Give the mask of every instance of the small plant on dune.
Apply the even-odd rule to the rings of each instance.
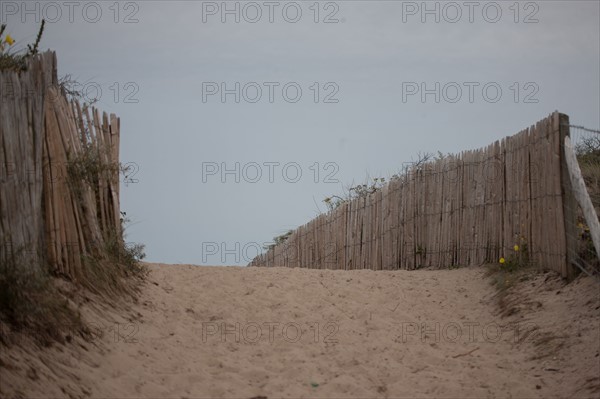
[[[512,252],[508,256],[504,256],[499,259],[500,269],[507,272],[513,272],[526,267],[529,265],[529,260],[528,249],[525,237],[517,235],[519,241],[513,245]]]
[[[267,250],[271,250],[272,249],[277,245],[283,244],[292,235],[294,231],[293,230],[289,230],[285,233],[280,235],[273,238],[273,242],[270,244],[263,246],[263,249]]]
[[[529,279],[532,271],[532,263],[529,258],[528,247],[525,237],[519,234],[515,235],[515,243],[505,256],[500,257],[497,263],[491,264],[485,275],[491,278],[491,283],[496,289],[496,296],[500,310],[502,315],[510,315],[512,307],[508,300],[509,294],[517,282]]]
[[[384,178],[367,178],[367,181],[363,184],[348,187],[346,195],[342,197],[336,195],[332,195],[324,199],[323,201],[326,205],[329,211],[333,211],[343,204],[350,201],[360,198],[365,198],[381,189],[385,185],[386,179]]]
[[[497,263],[492,263],[487,275],[490,276],[495,275],[498,277],[496,282],[501,286],[511,282],[511,275],[517,272],[528,269],[531,264],[528,253],[528,248],[525,237],[518,234],[516,236],[515,244],[509,249],[507,254],[500,257]]]
[[[351,199],[358,198],[364,198],[371,194],[375,193],[383,187],[385,183],[385,178],[372,178],[371,182],[367,181],[367,183],[348,188],[351,194]]]
[[[5,23],[0,26],[0,70],[12,70],[18,72],[27,70],[27,63],[30,58],[38,54],[38,50],[45,26],[45,20],[42,20],[35,43],[27,45],[27,50],[13,50],[16,43],[10,34],[5,34],[7,26]]]
[[[336,209],[340,206],[348,201],[348,200],[336,195],[331,195],[330,197],[326,197],[323,201],[326,205],[328,209],[328,211],[332,211]]]
[[[280,244],[284,242],[290,237],[293,232],[293,230],[288,230],[287,232],[279,236],[275,237],[274,236],[274,240],[275,244]]]

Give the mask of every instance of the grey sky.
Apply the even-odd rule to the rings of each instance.
[[[598,1],[474,2],[471,22],[467,2],[427,2],[429,8],[439,7],[439,24],[431,13],[421,22],[421,2],[365,1],[305,2],[274,2],[274,22],[269,22],[269,7],[258,1],[263,14],[258,23],[245,22],[254,17],[256,8],[239,1],[240,23],[234,23],[235,15],[207,15],[224,2],[139,1],[135,2],[73,2],[73,23],[66,2],[26,2],[32,14],[24,13],[23,2],[0,1],[0,18],[21,47],[35,39],[39,17],[58,20],[48,24],[41,46],[58,52],[59,75],[71,74],[81,81],[102,87],[99,109],[120,115],[122,126],[122,162],[139,164],[138,183],[122,185],[121,207],[134,222],[128,229],[128,241],[145,242],[149,261],[203,264],[246,264],[256,251],[254,243],[262,243],[309,220],[325,208],[322,199],[331,194],[341,194],[346,184],[362,182],[367,175],[389,177],[422,151],[456,152],[480,147],[525,128],[555,110],[569,114],[573,123],[600,128],[600,7]],[[219,94],[203,97],[203,82],[232,88],[252,82],[236,104],[231,93],[223,104]],[[233,169],[240,164],[240,183],[233,174],[203,176],[203,162]],[[440,101],[436,104],[434,95],[406,95],[406,90],[425,84],[431,90],[440,82]],[[296,94],[293,86],[303,89],[298,102],[286,101],[281,88],[290,82],[288,101]],[[211,243],[225,243],[229,253],[215,252]],[[262,88],[262,97],[255,104],[245,100],[256,97],[256,84]],[[289,22],[298,6],[303,11],[298,23]],[[253,162],[261,166],[262,177],[255,184],[256,171]],[[267,82],[276,85],[271,104]],[[457,86],[462,88],[462,97],[453,103]],[[303,176],[294,184],[297,165]],[[272,162],[274,174],[270,183],[268,164]],[[334,23],[322,23],[331,12]],[[227,8],[236,8],[236,1],[227,1]],[[469,85],[474,88],[472,103],[469,99]],[[503,92],[494,103],[498,86]],[[57,18],[55,3],[63,15]],[[487,84],[487,99],[481,90]],[[314,22],[317,7],[319,23]]]

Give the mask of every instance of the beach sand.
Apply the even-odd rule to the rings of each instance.
[[[515,290],[500,301],[482,266],[447,270],[388,271],[340,271],[278,268],[211,267],[149,264],[150,274],[137,301],[115,307],[92,295],[80,304],[82,314],[94,333],[91,340],[76,336],[67,343],[41,348],[25,337],[9,348],[0,346],[0,397],[207,398],[377,398],[424,397],[499,398],[600,397],[600,283],[586,276],[567,285],[553,273],[542,273],[517,283]]]

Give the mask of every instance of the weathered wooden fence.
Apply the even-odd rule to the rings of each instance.
[[[27,75],[10,72],[0,72],[0,179],[1,183],[0,198],[0,248],[4,254],[25,247],[29,248],[28,255],[35,256],[42,252],[44,237],[42,199],[42,157],[44,130],[44,105],[43,88],[53,83],[54,73],[50,56],[45,54],[40,61],[31,64]],[[29,258],[25,263],[31,267],[33,263]]]
[[[87,255],[95,255],[110,241],[121,237],[120,224],[118,166],[119,158],[119,119],[114,115],[100,114],[97,109],[84,108],[76,101],[69,101],[58,83],[56,54],[48,52],[31,59],[27,72],[0,71],[0,179],[3,185],[0,194],[0,256],[18,251],[26,257],[23,267],[38,267],[47,262],[55,271],[76,279],[82,278],[82,263]]]
[[[568,116],[556,113],[515,135],[496,142],[483,149],[468,151],[408,170],[405,175],[391,181],[380,190],[365,197],[352,200],[296,229],[286,241],[254,259],[250,266],[278,266],[337,269],[413,269],[423,267],[447,268],[452,265],[468,265],[491,263],[515,253],[515,244],[534,262],[557,271],[567,277],[571,272],[567,259],[568,238],[565,229],[565,218],[574,218],[566,204],[572,204],[570,182],[566,174],[561,144],[568,133]]]

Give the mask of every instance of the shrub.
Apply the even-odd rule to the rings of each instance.
[[[11,70],[19,72],[27,70],[27,64],[29,59],[38,53],[38,49],[43,33],[45,25],[45,20],[42,20],[35,43],[27,45],[27,51],[24,52],[19,50],[11,51],[15,43],[14,39],[8,34],[4,35],[7,25],[3,23],[0,27],[0,70]]]

